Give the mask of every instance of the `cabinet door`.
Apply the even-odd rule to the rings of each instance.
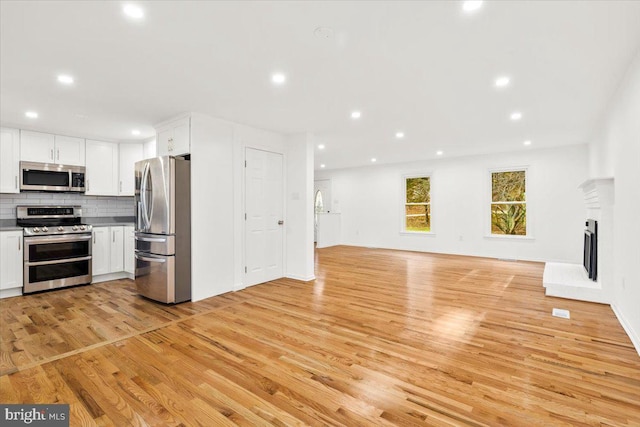
[[[135,257],[134,253],[135,249],[135,232],[133,226],[123,226],[124,232],[124,271],[131,274],[135,274]]]
[[[66,165],[70,165],[85,166],[85,139],[80,138],[56,135],[54,139],[55,141],[55,163]]]
[[[20,159],[23,161],[27,161],[47,163],[55,163],[54,150],[54,135],[50,134],[22,130],[20,133]]]
[[[114,196],[118,195],[118,144],[114,143],[88,140],[86,142],[86,195],[107,195]]]
[[[173,155],[182,155],[190,153],[190,120],[186,119],[177,123],[173,130],[173,140],[174,146]]]
[[[110,256],[111,252],[110,227],[93,227],[93,234],[92,259],[92,274],[93,276],[110,273]]]
[[[0,232],[0,290],[9,289],[23,286],[23,235],[22,231],[8,231],[6,232]]]
[[[123,226],[111,226],[110,229],[110,271],[111,273],[124,271],[124,241]]]
[[[0,128],[0,193],[19,193],[19,172],[20,150],[19,131],[16,129]]]
[[[158,156],[164,156],[173,154],[173,128],[163,129],[158,132],[157,137],[157,148]]]
[[[135,162],[143,159],[143,148],[142,144],[137,143],[135,144],[120,144],[119,149],[119,190],[118,194],[121,196],[134,196],[135,185],[134,172]]]

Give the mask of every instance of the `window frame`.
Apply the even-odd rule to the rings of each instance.
[[[527,165],[523,166],[518,166],[494,168],[488,169],[487,178],[487,194],[486,199],[488,202],[484,209],[485,213],[485,219],[486,229],[485,238],[495,239],[520,240],[533,240],[533,219],[530,187],[531,175],[531,168]],[[526,207],[526,227],[525,225],[526,235],[495,234],[492,233],[492,208],[493,204],[520,204],[524,203]],[[524,170],[525,176],[525,198],[524,202],[507,202],[505,203],[493,202],[492,196],[493,192],[492,183],[492,174],[503,172],[519,172]]]
[[[402,175],[401,188],[400,220],[400,234],[420,236],[420,235],[431,236],[435,235],[434,230],[434,214],[433,207],[434,203],[433,188],[434,181],[432,172],[425,172],[423,173],[411,173]],[[430,231],[414,231],[406,229],[406,207],[407,203],[406,198],[407,180],[413,178],[429,178],[430,183],[429,198],[430,202],[428,204],[430,208]]]

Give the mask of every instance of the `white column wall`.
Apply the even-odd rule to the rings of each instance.
[[[292,278],[305,281],[313,280],[315,276],[314,271],[314,247],[313,224],[314,217],[313,204],[314,157],[313,138],[311,134],[299,134],[290,136],[287,141],[287,156],[286,160],[287,188],[285,193],[286,203],[286,276]]]
[[[613,237],[613,283],[610,298],[614,310],[640,355],[640,219],[640,51],[628,69],[625,77],[612,101],[606,119],[590,146],[590,172],[592,178],[614,176]]]

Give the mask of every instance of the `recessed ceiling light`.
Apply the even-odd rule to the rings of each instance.
[[[521,119],[522,117],[522,113],[517,111],[512,113],[511,112],[510,119],[513,121],[517,121]]]
[[[527,140],[523,142],[523,145],[528,146],[532,144],[532,141],[531,140]]]
[[[495,79],[495,86],[500,88],[508,86],[510,83],[510,78],[507,76],[501,76]]]
[[[443,151],[440,150],[436,152],[436,155],[441,156],[444,154]]]
[[[402,132],[396,132],[395,136],[397,139],[401,139],[404,138],[405,134]]]
[[[361,118],[361,114],[362,115],[360,111],[353,111],[351,114],[351,118],[353,119],[357,119]]]
[[[74,80],[72,76],[66,75],[58,75],[57,78],[58,82],[59,82],[66,85],[70,85],[74,83]]]
[[[25,114],[26,117],[31,118],[33,119],[38,118],[38,113],[33,111],[27,111]]]
[[[274,73],[271,78],[272,82],[273,83],[277,85],[281,85],[285,83],[286,79],[286,76],[282,73]]]
[[[325,148],[325,145],[324,144],[320,144],[316,147],[321,150]]]
[[[463,1],[463,6],[462,4],[463,11],[467,13],[471,13],[476,11],[480,9],[484,1],[480,0],[466,0],[468,1]]]
[[[377,160],[376,158],[371,158],[371,162],[375,163]]]
[[[132,4],[128,4],[123,7],[123,12],[129,17],[135,19],[141,19],[144,17],[144,13],[143,9],[138,6]]]
[[[325,168],[325,164],[321,164],[320,167],[321,168]]]
[[[141,132],[139,130],[135,129],[131,131],[132,135],[133,135],[137,136],[141,134]]]

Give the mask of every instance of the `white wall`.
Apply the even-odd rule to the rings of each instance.
[[[342,218],[342,243],[352,245],[527,260],[581,263],[584,219],[584,205],[582,192],[576,187],[588,178],[587,163],[588,148],[585,144],[552,149],[524,149],[517,152],[367,167],[317,172],[316,179],[332,178],[333,206],[339,206]],[[489,233],[490,169],[517,167],[528,167],[528,218],[532,239],[521,239],[486,237]],[[400,232],[403,219],[403,174],[432,174],[432,235],[404,234]]]
[[[613,269],[612,306],[640,354],[640,246],[638,242],[640,234],[640,51],[630,66],[612,102],[607,117],[590,146],[590,169],[591,177],[613,176],[615,197],[613,226],[614,240]]]
[[[313,168],[314,158],[313,137],[308,133],[289,136],[287,143],[287,159],[286,163],[287,187],[285,194],[286,200],[286,277],[307,281],[314,279],[314,225],[313,190],[314,172]]]
[[[191,135],[192,225],[192,300],[196,301],[216,295],[244,288],[244,171],[245,149],[249,147],[283,154],[285,162],[285,201],[286,215],[285,260],[285,276],[306,280],[313,279],[313,206],[312,202],[313,178],[313,148],[311,143],[297,137],[288,138],[283,135],[199,114],[192,114]],[[301,197],[294,201],[287,200],[287,191],[297,192]]]
[[[196,301],[233,290],[234,278],[234,249],[236,242],[233,225],[234,221],[234,182],[233,166],[234,162],[233,139],[233,127],[229,123],[200,114],[192,114],[191,131],[191,191],[192,289],[192,300]]]

